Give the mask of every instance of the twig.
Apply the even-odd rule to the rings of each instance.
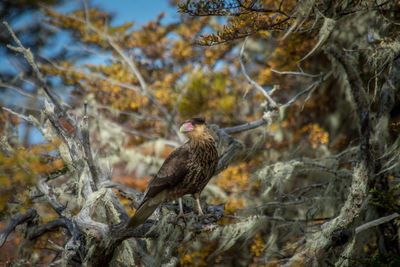
[[[49,242],[52,247],[59,251],[64,251],[64,248],[58,245],[51,240],[49,238],[47,241]]]
[[[11,84],[3,83],[0,79],[0,87],[8,88],[12,89],[17,92],[24,96],[31,98],[40,98],[38,99],[42,100],[42,98],[36,95],[26,92],[21,88],[15,86]]]
[[[62,261],[64,260],[60,259],[58,260],[57,260],[49,264],[49,266],[58,266],[62,265]]]
[[[281,106],[283,108],[284,108],[292,104],[299,98],[303,95],[307,93],[312,90],[312,89],[326,80],[327,78],[331,73],[331,72],[324,76],[325,77],[319,76],[322,78],[314,82],[305,89],[300,92],[297,94],[286,103]]]
[[[17,112],[14,111],[8,108],[4,107],[1,108],[7,111],[12,114],[13,114],[37,127],[40,131],[40,124],[38,120],[34,117],[30,115],[31,116],[26,116]]]
[[[282,195],[281,199],[292,197],[296,197],[297,198],[301,196],[307,192],[315,188],[323,187],[324,186],[329,184],[329,182],[321,182],[323,183],[318,183],[309,185],[299,188],[297,188],[290,192]],[[299,192],[299,194],[297,195],[293,195],[297,192]]]
[[[255,87],[258,91],[264,95],[264,96],[268,101],[273,109],[278,109],[278,105],[276,103],[264,89],[260,85],[250,78],[246,71],[243,61],[243,55],[246,43],[248,39],[248,37],[246,37],[241,48],[239,55],[239,61],[241,68],[243,74],[249,83]]]
[[[140,87],[125,83],[121,82],[117,80],[103,75],[98,73],[88,72],[84,72],[82,69],[81,72],[75,71],[73,72],[76,73],[80,73],[91,79],[98,80],[100,79],[105,81],[111,84],[112,85],[116,85],[126,89],[134,91],[139,93],[142,95],[144,95],[140,88]],[[68,69],[57,64],[51,61],[48,62],[53,65],[51,66],[59,70],[65,71],[69,70]]]
[[[188,85],[184,87],[180,93],[174,105],[173,109],[171,113],[172,113],[172,116],[175,116],[177,112],[178,108],[179,105],[181,101],[188,91],[189,87]]]
[[[315,78],[320,77],[325,75],[323,73],[317,74],[312,74],[306,73],[302,70],[300,66],[298,64],[298,68],[300,69],[300,72],[286,71],[279,71],[271,68],[271,71],[278,74],[287,75],[298,75],[308,77]]]

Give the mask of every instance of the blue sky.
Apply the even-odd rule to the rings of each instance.
[[[165,22],[171,22],[175,18],[177,14],[177,10],[176,6],[171,6],[168,0],[89,0],[89,6],[100,7],[107,11],[115,14],[114,23],[119,24],[134,20],[135,22],[135,26],[137,27],[144,24],[150,20],[155,18],[159,13],[164,12],[166,13]],[[69,1],[69,2],[58,10],[69,11],[72,9],[75,9],[82,6],[82,2],[78,0]]]

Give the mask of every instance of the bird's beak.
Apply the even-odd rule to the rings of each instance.
[[[189,122],[188,123],[184,123],[180,128],[180,132],[182,133],[189,132],[194,130],[194,126]]]

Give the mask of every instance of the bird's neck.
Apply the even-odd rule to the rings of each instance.
[[[195,138],[190,138],[189,141],[189,146],[192,147],[207,146],[211,145],[214,146],[214,140],[212,136],[208,134],[204,134]]]

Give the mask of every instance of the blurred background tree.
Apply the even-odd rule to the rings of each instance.
[[[31,63],[18,63],[17,72],[2,72],[4,108],[1,114],[0,186],[3,194],[0,200],[2,228],[6,226],[12,216],[30,209],[36,210],[46,234],[36,235],[40,228],[27,217],[28,223],[2,247],[4,263],[94,264],[110,253],[114,265],[156,265],[165,264],[189,266],[309,266],[399,263],[398,217],[399,153],[399,21],[400,3],[395,1],[219,1],[170,1],[180,14],[176,21],[165,23],[163,13],[137,29],[133,21],[116,25],[111,14],[83,0],[82,8],[64,13],[53,8],[61,2],[45,1],[40,4],[22,3],[16,7],[41,8],[40,19],[35,29],[26,28],[27,34],[13,26],[11,9],[5,10],[6,18],[25,47],[32,49],[38,69],[47,79],[47,84],[41,82]],[[106,245],[98,222],[108,226],[123,220],[124,211],[118,209],[121,202],[130,216],[137,201],[126,185],[143,192],[150,176],[156,172],[172,149],[184,141],[178,130],[180,122],[194,115],[205,115],[218,134],[218,128],[244,143],[244,147],[226,169],[215,176],[203,193],[203,204],[225,204],[224,214],[218,221],[199,226],[196,216],[191,214],[185,223],[171,223],[174,208],[167,205],[154,218],[153,236],[135,233],[114,251],[113,243]],[[69,43],[50,56],[43,49],[51,43],[56,28]],[[8,96],[10,90],[26,93],[41,101],[21,102],[22,97]],[[40,130],[20,133],[24,118]],[[54,108],[44,105],[44,98],[59,94]],[[85,117],[89,120],[90,148],[85,147]],[[17,45],[4,27],[4,43]],[[221,154],[229,150],[221,139],[217,139]],[[92,194],[85,186],[86,179],[94,185]],[[39,144],[29,143],[33,135],[39,136]],[[74,244],[72,257],[68,251],[72,240]],[[189,208],[192,200],[188,197],[183,200]],[[90,218],[83,216],[90,206]],[[17,245],[19,250],[5,253]],[[83,222],[94,227],[90,232]],[[377,219],[375,226],[366,223]]]

